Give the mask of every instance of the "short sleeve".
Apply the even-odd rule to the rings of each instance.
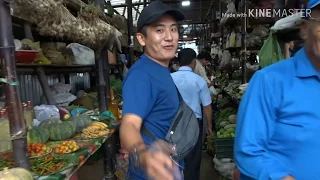
[[[123,108],[122,110],[123,116],[127,114],[133,114],[137,115],[143,119],[145,119],[150,112],[156,101],[156,94],[155,89],[152,85],[152,81],[150,80],[150,76],[145,72],[137,70],[132,70],[134,71],[129,72],[125,80],[124,80],[122,92],[123,104]]]
[[[201,103],[203,106],[207,106],[211,104],[212,103],[212,99],[211,98],[209,89],[204,79],[203,78],[199,77],[200,78],[202,78],[198,81],[200,84],[199,83],[200,91],[200,99]]]

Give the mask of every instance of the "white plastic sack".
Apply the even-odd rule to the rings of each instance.
[[[60,106],[68,106],[70,102],[71,102],[78,98],[74,95],[70,93],[61,93],[59,94],[53,94],[53,98],[59,107]],[[41,103],[43,104],[47,104],[48,103],[44,95],[42,95],[40,99],[41,99]]]
[[[39,120],[35,119],[33,119],[32,126],[34,127],[38,127],[41,123]]]
[[[226,67],[226,66],[231,64],[232,60],[232,57],[229,51],[228,50],[224,50],[223,52],[222,59],[220,64],[220,68],[222,68]]]
[[[264,36],[268,35],[269,29],[263,26],[259,26],[255,28],[254,29],[251,34],[255,36],[263,37]]]
[[[213,159],[213,163],[217,166],[218,166],[218,167],[223,165],[223,164],[218,158],[214,157]]]
[[[54,97],[53,97],[55,101],[58,105],[61,104],[63,104],[68,103],[68,104],[78,98],[74,95],[70,93],[62,93],[54,95]]]
[[[38,121],[42,122],[51,118],[59,120],[60,118],[60,116],[59,111],[57,107],[53,105],[41,105],[39,106],[35,106],[34,108],[35,116]]]
[[[122,76],[125,77],[128,72],[128,67],[127,69],[126,65],[123,65],[123,72]]]
[[[250,63],[246,63],[246,65],[247,69],[254,70],[252,71],[257,71],[259,68],[259,64],[255,64],[251,65]]]
[[[281,19],[276,22],[271,28],[271,30],[275,32],[279,30],[291,28],[297,27],[301,22],[303,15],[304,17],[303,12],[298,12],[296,13]]]
[[[249,83],[245,83],[247,84],[243,84],[239,86],[239,88],[240,90],[245,91],[246,90]]]
[[[234,2],[230,1],[227,5],[227,11],[226,12],[227,14],[231,13],[235,13],[236,11],[235,5]]]
[[[230,158],[220,158],[222,159],[218,159],[223,163],[229,163],[234,161]]]
[[[91,65],[95,64],[95,60],[94,51],[91,49],[87,47],[77,43],[71,43],[66,47],[72,49],[73,54],[75,59],[75,64],[80,65]]]
[[[54,85],[53,84],[51,89],[55,92],[55,94],[63,93],[67,93],[70,92],[72,87],[71,86],[70,84],[66,84],[59,82],[61,83],[58,83]]]
[[[235,167],[235,163],[225,163],[221,166],[219,166],[215,165],[215,169],[221,173],[227,172],[234,169]]]

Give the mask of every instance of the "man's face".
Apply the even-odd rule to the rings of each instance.
[[[209,61],[204,58],[202,59],[200,59],[201,64],[205,66],[207,66]]]
[[[302,38],[305,42],[306,47],[317,57],[320,57],[320,6],[318,6],[311,10],[311,17],[302,24],[301,30],[301,34]]]
[[[179,37],[178,26],[176,21],[172,16],[168,15],[164,15],[156,22],[148,26],[146,32],[146,36],[142,36],[144,35],[138,33],[137,36],[138,39],[140,44],[145,47],[145,50],[146,54],[155,60],[160,61],[167,61],[171,59],[175,56],[177,48],[178,48],[178,41]]]

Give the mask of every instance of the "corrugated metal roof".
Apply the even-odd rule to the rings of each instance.
[[[136,9],[133,9],[132,10],[133,21],[136,21],[138,19],[139,15],[139,14],[142,10],[143,9],[143,5],[139,5],[141,6],[135,6],[135,7]],[[118,7],[114,9],[120,13],[120,14],[125,16],[127,19],[127,9],[124,7]],[[121,5],[125,4],[126,0],[111,0],[111,5],[115,6],[117,5]],[[142,0],[132,0],[132,3],[136,3],[143,2]],[[136,10],[137,9],[138,10],[138,14]]]
[[[190,6],[182,6],[182,4],[181,4],[183,0],[163,0],[163,2],[167,4],[169,7],[179,9],[185,14],[186,18],[186,20],[182,23],[185,24],[189,24],[189,26],[187,27],[181,27],[181,36],[186,35],[196,36],[195,32],[199,31],[202,28],[199,26],[193,26],[190,24],[196,24],[201,23],[208,12],[209,9],[213,0],[190,0]],[[140,13],[143,9],[143,5],[136,5],[137,6],[133,6],[132,13],[134,26],[136,26],[136,23]],[[126,19],[127,17],[127,8],[123,7],[115,7],[117,8],[113,8],[121,15],[124,15]],[[112,6],[126,5],[126,0],[110,0]],[[142,4],[143,0],[132,0],[132,3],[140,3]]]

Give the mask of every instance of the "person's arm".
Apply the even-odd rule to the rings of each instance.
[[[210,105],[204,106],[203,105],[204,114],[206,118],[207,122],[207,135],[210,136],[212,135],[212,108],[211,103]]]
[[[211,107],[212,100],[210,94],[210,92],[207,86],[205,81],[203,79],[202,83],[201,80],[199,83],[201,84],[200,87],[201,88],[200,93],[200,100],[203,107],[203,113],[207,121],[207,134],[210,135],[212,134],[212,105]]]
[[[144,149],[144,142],[140,134],[140,130],[143,120],[150,111],[156,99],[151,97],[151,84],[146,73],[135,71],[128,75],[129,76],[125,80],[123,86],[123,116],[121,124],[120,135],[122,143],[126,150],[131,150],[134,146],[139,145],[138,149]]]
[[[140,131],[143,120],[149,113],[154,105],[156,101],[156,92],[152,92],[152,86],[148,74],[139,71],[135,71],[128,74],[128,76],[124,82],[123,87],[123,118],[121,122],[120,131],[120,135],[121,143],[127,151],[131,152],[134,148],[140,155],[139,161],[141,165],[145,168],[149,176],[153,178],[168,179],[173,179],[172,175],[167,171],[166,167],[170,168],[174,166],[171,160],[165,153],[159,152],[153,153],[146,151],[146,147],[142,138]]]
[[[284,52],[284,58],[286,59],[290,58],[290,44],[289,43],[285,43]]]
[[[285,178],[290,178],[288,168],[280,161],[270,154],[269,154],[267,146],[274,132],[276,124],[276,114],[277,108],[280,103],[281,96],[280,93],[280,87],[274,78],[266,76],[263,72],[259,71],[254,74],[242,99],[238,111],[237,117],[236,132],[234,148],[235,161],[241,173],[253,179],[260,180],[266,180],[268,179],[277,180]]]

